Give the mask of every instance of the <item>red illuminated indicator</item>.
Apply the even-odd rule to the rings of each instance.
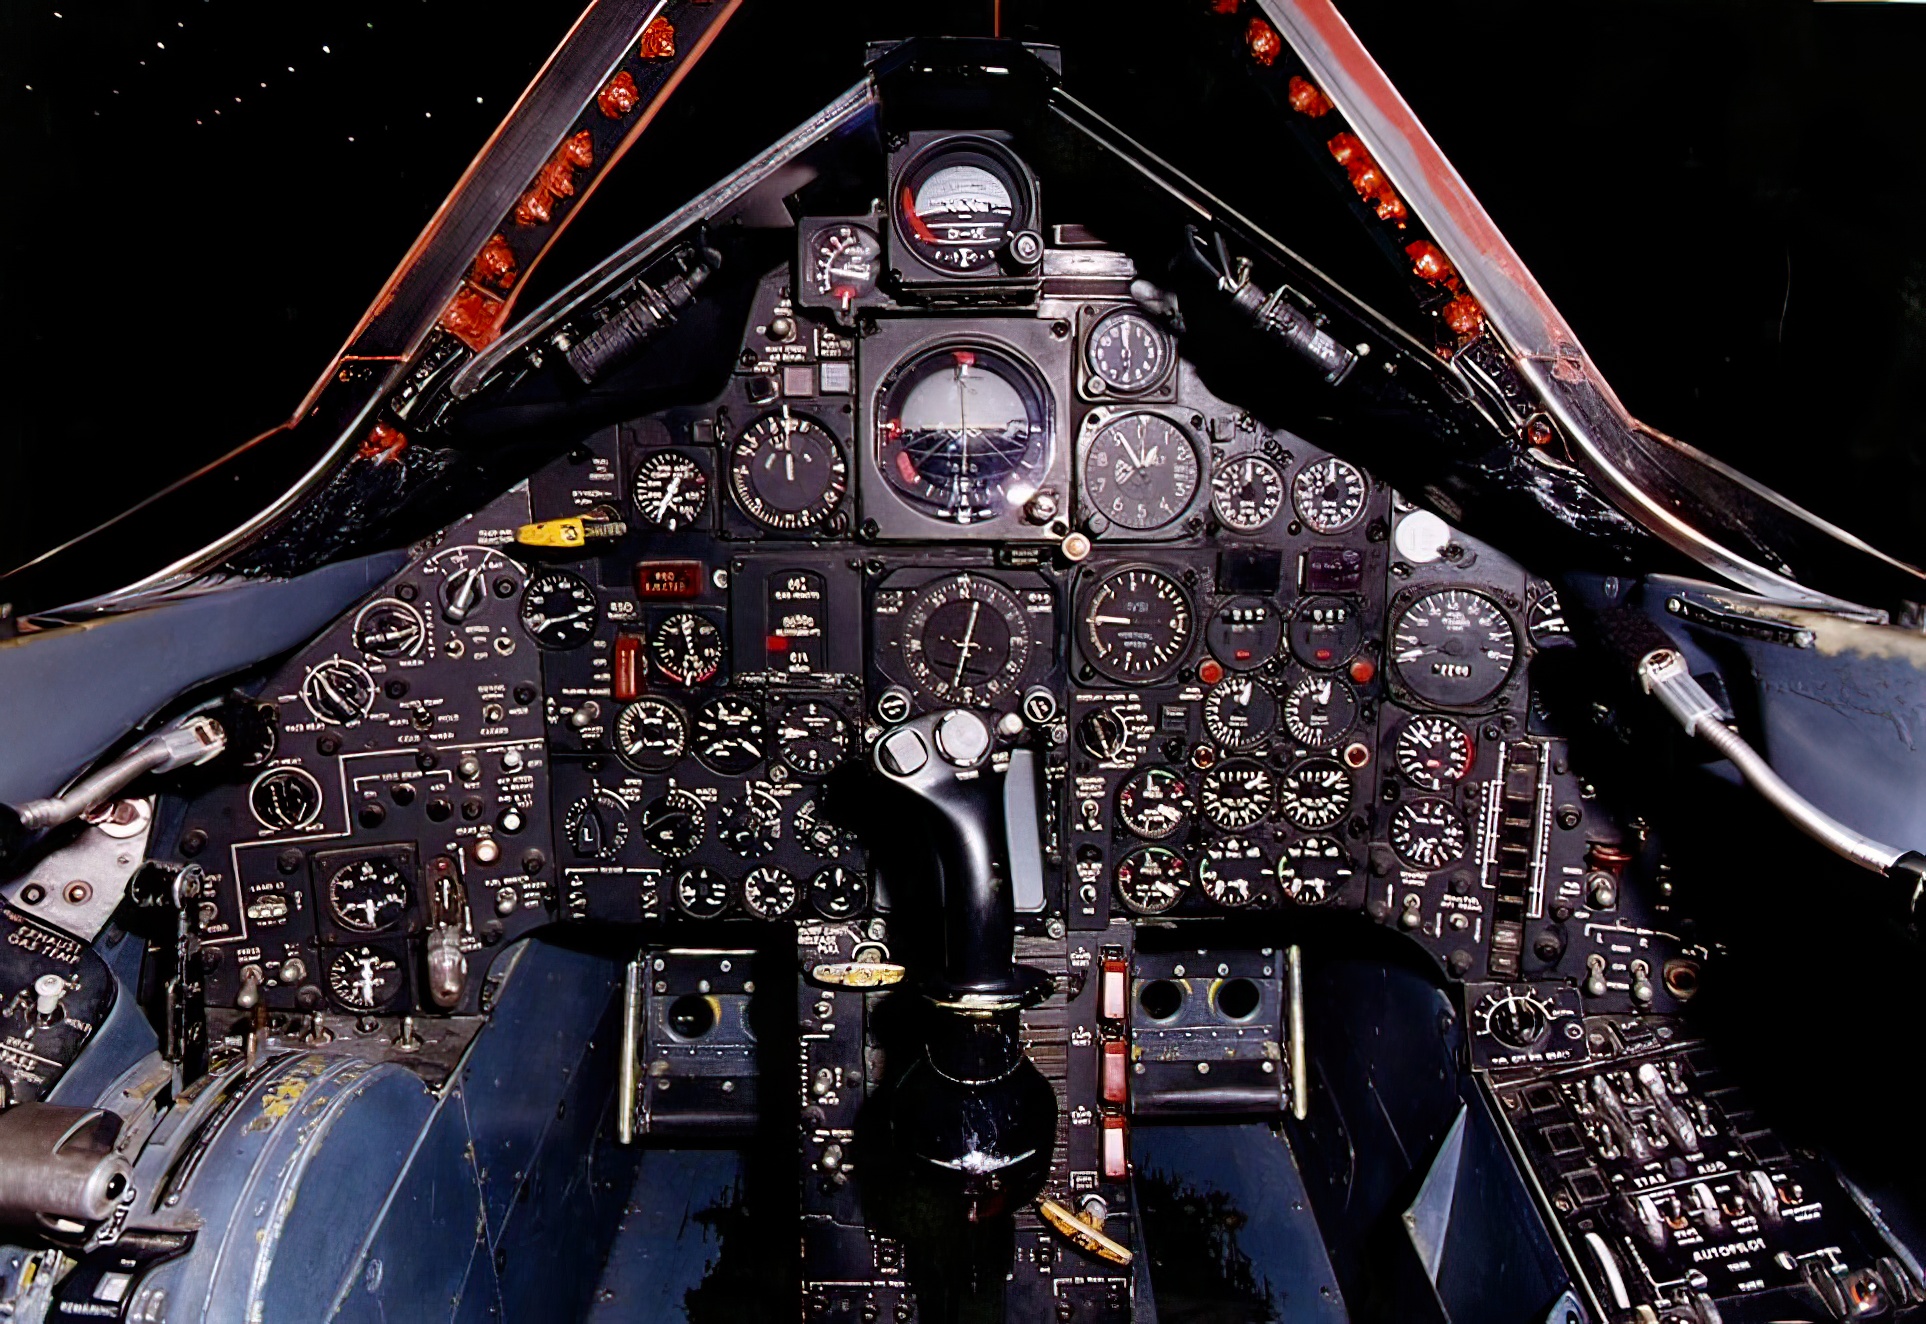
[[[612,670],[612,697],[619,702],[633,701],[640,693],[642,668],[641,664],[642,640],[637,636],[619,633],[616,638]]]
[[[1121,1041],[1110,1041],[1103,1044],[1102,1069],[1102,1096],[1105,1102],[1120,1104],[1126,1101],[1128,1080],[1128,1045]]]
[[[784,654],[788,652],[789,642],[785,636],[778,634],[771,634],[766,637],[765,643],[766,651],[772,654]]]
[[[1375,664],[1367,658],[1358,658],[1351,663],[1349,673],[1353,681],[1361,686],[1367,684],[1375,677]],[[1328,650],[1320,650],[1320,657],[1328,656]]]
[[[706,574],[705,566],[699,561],[658,561],[638,563],[635,575],[636,589],[638,597],[651,600],[688,600],[700,597]]]
[[[1207,685],[1212,685],[1223,679],[1225,672],[1224,667],[1214,659],[1206,659],[1198,665],[1198,680]],[[1249,652],[1241,649],[1236,655],[1241,659],[1248,658]]]

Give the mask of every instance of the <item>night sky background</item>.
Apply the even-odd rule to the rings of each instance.
[[[284,5],[248,0],[26,0],[0,7],[0,145],[8,184],[0,215],[0,560],[8,564],[74,534],[284,419],[320,373],[444,194],[574,18],[570,6],[439,0]],[[1926,561],[1926,427],[1915,399],[1926,368],[1926,124],[1915,97],[1926,48],[1926,6],[1719,0],[1531,0],[1340,0],[1344,11],[1535,271],[1636,415],[1725,458],[1896,553]],[[751,0],[623,169],[634,174],[615,214],[589,212],[538,278],[544,289],[732,166],[859,77],[863,40],[924,30],[989,31],[991,0],[962,4]],[[1249,135],[1199,109],[1198,88],[1166,76],[1164,16],[1176,1],[1005,0],[1005,32],[1066,42],[1071,89],[1146,138],[1176,148],[1185,168],[1215,187],[1265,163]],[[248,512],[208,511],[210,536]]]

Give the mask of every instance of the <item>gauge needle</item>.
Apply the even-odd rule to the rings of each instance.
[[[1102,614],[1091,617],[1091,623],[1095,625],[1118,625],[1127,626],[1133,623],[1132,618]]]
[[[667,514],[671,504],[677,494],[682,481],[682,475],[679,471],[672,474],[670,482],[659,502],[655,518],[659,521]]]
[[[953,681],[954,685],[960,686],[963,672],[970,654],[976,646],[973,641],[973,632],[980,613],[981,603],[972,602],[964,636],[959,645],[959,653]]]

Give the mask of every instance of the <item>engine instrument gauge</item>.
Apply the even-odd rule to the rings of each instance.
[[[839,507],[848,487],[848,469],[840,444],[822,424],[785,406],[754,421],[737,437],[728,454],[729,489],[745,515],[765,527],[784,532],[812,531],[826,521]]]
[[[1466,842],[1465,828],[1457,810],[1445,800],[1427,797],[1403,800],[1393,815],[1389,831],[1389,839],[1394,851],[1409,864],[1420,869],[1433,870],[1444,868],[1462,858]]]
[[[404,980],[399,960],[392,954],[376,947],[363,945],[338,951],[329,958],[327,969],[327,986],[337,1005],[356,1012],[377,1012],[391,1004],[402,991]]]
[[[410,899],[409,881],[396,864],[386,858],[365,858],[345,865],[330,877],[327,886],[327,898],[330,914],[339,925],[358,933],[377,933],[395,927],[406,914]]]
[[[1181,899],[1189,881],[1186,861],[1173,850],[1162,846],[1146,846],[1131,852],[1118,863],[1115,873],[1117,890],[1126,907],[1138,914],[1159,914],[1171,909]]]
[[[1301,599],[1292,615],[1287,633],[1292,655],[1306,666],[1322,669],[1339,667],[1353,656],[1362,642],[1363,628],[1356,606],[1343,598],[1326,595],[1315,595]]]
[[[1131,833],[1146,840],[1165,840],[1177,834],[1188,823],[1193,807],[1189,784],[1182,773],[1169,767],[1153,766],[1136,771],[1119,789],[1117,795],[1118,818]]]
[[[627,840],[630,832],[628,803],[612,791],[598,787],[593,793],[579,798],[570,804],[563,817],[564,837],[575,858],[607,861],[616,857]]]
[[[1310,835],[1288,842],[1277,866],[1279,885],[1286,896],[1301,904],[1315,904],[1331,899],[1355,874],[1351,858],[1339,841],[1329,836]]]
[[[1100,674],[1120,683],[1143,684],[1166,679],[1182,661],[1195,634],[1195,618],[1190,598],[1178,581],[1165,572],[1147,567],[1127,567],[1107,573],[1086,596],[1080,611],[1079,632],[1085,658]]]
[[[744,910],[756,919],[774,921],[786,918],[799,906],[802,898],[802,887],[792,875],[775,866],[760,866],[746,875],[742,884],[742,901]]]
[[[708,476],[694,457],[680,451],[660,450],[649,454],[638,463],[632,486],[632,496],[639,516],[647,523],[668,532],[675,532],[694,523],[703,510],[709,483]]]
[[[1092,377],[1110,391],[1119,394],[1136,394],[1155,386],[1165,377],[1171,362],[1170,344],[1148,317],[1135,309],[1123,308],[1104,316],[1090,331],[1085,348],[1085,363]]]
[[[1353,794],[1349,773],[1338,763],[1329,759],[1314,759],[1303,762],[1288,770],[1282,778],[1279,797],[1280,809],[1286,819],[1298,827],[1312,830],[1329,828],[1341,821],[1351,808]]]
[[[1233,675],[1221,680],[1207,692],[1203,705],[1203,719],[1206,732],[1226,753],[1247,751],[1261,746],[1277,724],[1279,712],[1276,696],[1264,683],[1248,675]]]
[[[733,887],[725,876],[707,866],[695,866],[682,871],[675,880],[672,889],[672,897],[677,910],[688,918],[702,920],[718,918],[728,910],[733,898]]]
[[[1207,842],[1198,864],[1197,877],[1199,887],[1210,900],[1225,908],[1239,908],[1250,905],[1259,898],[1272,870],[1272,865],[1262,846],[1246,838],[1231,836]]]
[[[1272,813],[1277,803],[1278,783],[1271,771],[1255,761],[1238,759],[1217,764],[1204,773],[1200,783],[1198,798],[1199,810],[1210,823],[1226,831],[1241,831],[1259,824]]]
[[[1285,699],[1283,714],[1284,723],[1291,736],[1301,745],[1312,748],[1327,748],[1334,745],[1348,733],[1359,716],[1359,702],[1351,688],[1341,680],[1326,674],[1312,674],[1301,679],[1292,686]]]
[[[707,813],[701,800],[687,790],[676,788],[646,804],[639,815],[639,834],[642,842],[666,858],[682,858],[701,846],[707,830]]]
[[[1394,756],[1396,767],[1410,780],[1430,790],[1441,790],[1463,778],[1472,768],[1475,752],[1472,736],[1449,719],[1433,713],[1410,718],[1395,737]]]
[[[1011,235],[1029,224],[1027,192],[1003,154],[986,143],[962,145],[952,142],[934,148],[899,175],[894,208],[898,234],[914,255],[933,269],[952,275],[972,275],[992,267]]]
[[[687,752],[689,732],[681,712],[662,698],[646,696],[626,706],[617,716],[613,734],[615,752],[625,764],[640,772],[660,772],[668,770]]]
[[[1275,606],[1264,598],[1241,596],[1229,600],[1214,612],[1205,628],[1205,642],[1212,654],[1233,672],[1258,669],[1275,656],[1283,637],[1283,623]]]
[[[711,700],[696,712],[693,723],[693,746],[696,756],[713,771],[725,776],[737,776],[747,772],[765,758],[765,728],[761,710],[754,701],[737,695],[722,695]]]
[[[720,668],[723,657],[723,641],[720,629],[705,616],[694,612],[678,612],[662,620],[650,637],[650,657],[659,671],[678,683],[687,686],[699,685],[711,679]]]
[[[873,292],[876,288],[881,248],[877,235],[866,227],[850,223],[835,223],[822,228],[809,238],[807,249],[808,276],[815,293],[830,298],[846,311],[857,300]]]
[[[372,707],[376,696],[376,686],[368,671],[359,663],[335,656],[318,663],[307,672],[301,684],[301,694],[304,704],[317,719],[332,725],[349,725],[366,716]]]
[[[850,919],[861,913],[868,905],[868,884],[863,874],[840,865],[830,865],[817,872],[809,882],[808,893],[811,906],[822,917],[833,921]]]
[[[1445,708],[1479,705],[1497,692],[1509,680],[1518,645],[1516,629],[1495,600],[1477,591],[1452,588],[1428,592],[1405,607],[1392,626],[1391,657],[1394,672],[1406,688],[1425,701]]]
[[[1219,522],[1236,533],[1254,533],[1267,526],[1282,509],[1285,487],[1283,475],[1271,460],[1262,455],[1246,454],[1230,459],[1218,468],[1212,478],[1212,508]]]
[[[1047,475],[1054,451],[1053,416],[1049,398],[1034,369],[1011,352],[977,343],[927,349],[890,372],[880,386],[876,408],[875,461],[888,484],[920,512],[951,523],[970,524],[1020,511]]]
[[[1144,532],[1163,528],[1179,518],[1190,505],[1199,487],[1199,466],[1193,445],[1183,430],[1160,414],[1144,411],[1122,415],[1106,422],[1091,440],[1085,454],[1082,473],[1084,497],[1090,508],[1122,529]]]
[[[1017,595],[998,581],[966,573],[932,582],[917,591],[906,605],[901,618],[901,649],[904,666],[919,689],[942,704],[980,706],[992,703],[1011,692],[1028,671],[1035,646],[1026,612]]]
[[[792,704],[784,710],[774,725],[774,737],[783,762],[803,776],[815,778],[827,775],[846,759],[852,746],[852,731],[846,719],[829,704],[811,700]]]
[[[1306,527],[1320,534],[1333,534],[1350,527],[1362,517],[1367,503],[1368,481],[1357,467],[1335,456],[1326,456],[1304,464],[1292,481],[1292,499],[1295,510]]]
[[[556,650],[578,647],[594,637],[599,614],[598,602],[593,587],[579,575],[563,570],[544,570],[531,577],[525,586],[519,609],[519,618],[523,629],[543,647]]]
[[[784,817],[782,803],[763,785],[751,785],[723,811],[719,833],[720,840],[736,854],[750,860],[763,858],[773,851],[781,837]]]
[[[1556,590],[1546,589],[1530,600],[1526,615],[1526,627],[1528,636],[1534,645],[1541,649],[1568,647],[1575,644]]]
[[[368,656],[384,659],[392,659],[419,656],[425,640],[426,626],[420,612],[412,605],[395,598],[382,598],[364,607],[357,616],[353,628],[355,646]]]
[[[293,830],[309,826],[319,818],[324,802],[321,787],[312,774],[300,767],[283,767],[266,771],[256,778],[249,792],[249,809],[264,828],[276,831]]]

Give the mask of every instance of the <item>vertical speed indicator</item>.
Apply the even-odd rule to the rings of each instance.
[[[1114,681],[1130,684],[1158,682],[1173,673],[1190,649],[1196,630],[1195,613],[1188,593],[1176,579],[1162,571],[1146,567],[1125,567],[1106,574],[1085,597],[1080,611],[1078,629],[1085,659],[1097,672]]]

